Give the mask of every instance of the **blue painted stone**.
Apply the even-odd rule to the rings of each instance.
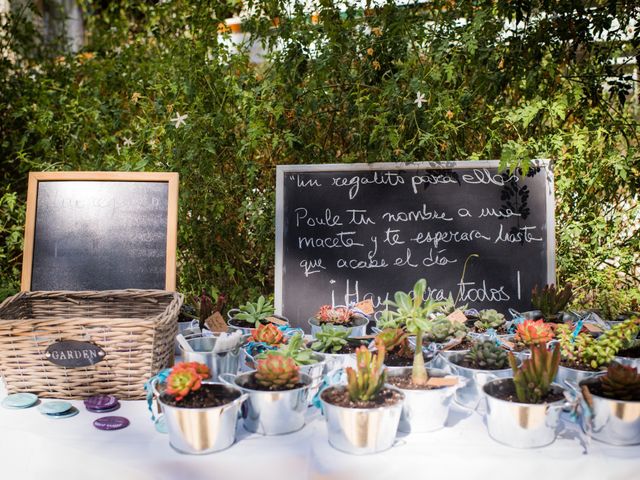
[[[109,416],[105,417],[102,417],[94,421],[93,424],[97,429],[104,430],[117,430],[125,428],[130,424],[129,420],[127,418],[119,416]]]
[[[30,393],[15,393],[7,396],[2,402],[2,406],[6,408],[20,409],[24,408],[28,408],[36,404],[38,400],[37,395]]]
[[[88,398],[84,400],[85,407],[89,410],[102,410],[111,409],[117,405],[118,405],[118,401],[116,397],[112,395],[97,395]]]
[[[63,419],[72,417],[76,416],[79,412],[77,408],[72,406],[70,409],[64,412],[55,414],[44,414],[46,417],[54,419]]]
[[[53,415],[62,414],[69,411],[73,407],[71,403],[64,401],[48,401],[50,402],[42,403],[38,408],[39,412],[46,415]]]

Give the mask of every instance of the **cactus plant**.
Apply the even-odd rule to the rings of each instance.
[[[384,365],[385,349],[384,344],[381,339],[376,339],[376,343],[377,353],[373,353],[365,346],[359,347],[356,351],[356,370],[350,367],[346,367],[347,381],[347,389],[351,401],[356,402],[366,402],[374,399],[383,388],[386,378],[386,373]]]
[[[533,308],[541,311],[544,318],[549,321],[555,320],[558,313],[564,310],[572,297],[572,287],[569,283],[561,290],[557,289],[555,284],[546,285],[540,290],[537,284],[532,290],[532,294],[531,301]]]
[[[272,302],[261,295],[255,303],[248,302],[238,308],[239,312],[235,314],[234,319],[241,320],[253,325],[256,326],[265,321],[268,317],[273,316],[275,312],[274,307]]]
[[[376,336],[376,340],[379,339],[384,345],[387,352],[392,353],[400,357],[409,358],[413,356],[413,351],[410,346],[408,340],[408,334],[399,328],[388,328],[383,330]]]
[[[346,324],[352,320],[354,313],[349,307],[333,307],[330,305],[323,305],[316,314],[315,317],[320,324],[327,323],[339,325]]]
[[[479,311],[479,316],[478,320],[474,322],[474,325],[477,330],[483,332],[492,329],[496,330],[505,324],[505,319],[504,315],[500,313],[493,309],[488,309]]]
[[[407,332],[416,335],[416,345],[422,345],[424,331],[430,330],[433,319],[434,313],[443,306],[444,302],[437,302],[428,297],[425,301],[424,297],[426,290],[427,284],[425,279],[420,279],[415,284],[412,292],[406,293],[401,291],[394,293],[394,301],[389,300],[385,302],[387,309],[382,314],[384,319],[405,325]],[[417,386],[424,386],[428,380],[422,349],[415,348],[412,372],[412,383]],[[389,306],[395,308],[395,311],[388,310]]]
[[[508,355],[510,365],[513,371],[513,380],[518,401],[525,403],[541,403],[549,393],[552,382],[556,375],[558,370],[560,359],[560,350],[556,345],[551,352],[544,346],[539,345],[531,347],[531,357],[523,361],[521,366],[519,366],[516,358],[510,351]]]
[[[614,326],[596,338],[587,333],[579,333],[574,339],[572,326],[565,324],[559,324],[556,328],[556,337],[560,345],[562,358],[585,366],[593,369],[597,369],[610,363],[614,358],[618,351],[630,344],[640,331],[640,319],[632,318]]]
[[[195,362],[182,362],[175,365],[167,378],[166,385],[166,393],[175,397],[175,401],[180,401],[191,392],[198,390],[201,386],[201,381],[210,377],[210,371],[206,365]]]
[[[608,367],[606,375],[600,377],[600,381],[603,395],[608,398],[625,401],[640,401],[640,375],[636,369],[630,366],[625,366],[616,362],[612,362]]]
[[[351,329],[337,328],[330,324],[321,325],[321,330],[316,333],[315,341],[311,346],[312,350],[327,353],[338,353],[347,345],[348,341],[347,339],[351,333]]]
[[[295,388],[300,381],[299,368],[293,358],[278,355],[274,355],[269,352],[265,358],[257,360],[255,379],[259,385],[270,390],[282,390]]]
[[[318,362],[314,357],[314,352],[310,349],[305,347],[302,333],[297,333],[291,337],[286,344],[282,345],[276,350],[271,350],[263,352],[256,357],[256,359],[266,358],[267,355],[278,355],[291,358],[300,366],[305,365],[310,365]]]
[[[483,341],[474,343],[464,358],[469,364],[473,365],[475,369],[490,370],[496,370],[508,368],[509,364],[508,356],[506,350],[500,347],[493,341]]]
[[[545,345],[554,338],[554,331],[552,325],[544,322],[543,320],[526,320],[517,325],[515,337],[515,341],[527,347],[530,347],[534,345]]]
[[[272,346],[280,345],[286,341],[284,337],[282,332],[274,324],[268,323],[270,324],[260,324],[256,329],[251,329],[251,335],[250,340],[256,342],[260,342],[265,343]]]
[[[465,337],[468,331],[468,329],[465,324],[461,322],[453,321],[446,317],[441,315],[436,317],[428,326],[424,333],[424,338],[429,341],[433,342],[444,343],[453,339],[460,339]]]

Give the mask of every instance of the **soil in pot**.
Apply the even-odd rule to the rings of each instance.
[[[386,382],[398,388],[408,390],[433,390],[437,389],[444,388],[444,386],[438,385],[417,385],[413,384],[411,377],[411,373],[406,373],[408,374],[387,377]]]
[[[459,366],[466,368],[478,370],[504,370],[505,368],[509,368],[509,366],[501,368],[490,368],[486,366],[479,366],[472,362],[467,361],[465,358],[463,358],[459,360],[452,363],[454,363]]]
[[[640,345],[638,345],[622,350],[618,351],[617,356],[621,357],[636,358],[640,358]]]
[[[180,401],[176,401],[174,397],[166,393],[162,393],[161,399],[163,403],[171,406],[183,408],[203,408],[218,407],[227,404],[241,396],[239,392],[231,390],[220,385],[214,385],[202,384],[198,390],[191,392]]]
[[[507,327],[503,324],[497,329],[496,330],[496,334],[499,335],[505,335],[509,334]],[[471,331],[471,332],[480,334],[481,333],[486,333],[486,330],[483,330],[479,329],[472,324],[470,327]]]
[[[413,363],[413,356],[409,357],[406,357],[398,355],[394,352],[387,352],[384,359],[384,365],[392,367],[402,367],[411,366]]]
[[[323,325],[328,324],[336,326],[350,328],[358,325],[355,324],[363,317],[356,317],[351,319],[348,322],[342,323],[322,322],[316,319],[316,322],[317,320],[319,327]]]
[[[474,343],[473,341],[465,337],[466,338],[463,338],[461,342],[455,345],[450,348],[445,349],[444,351],[456,351],[469,350],[472,346]]]
[[[582,371],[593,372],[599,372],[603,370],[602,368],[593,368],[590,366],[577,361],[569,360],[565,359],[561,359],[560,365],[569,368]]]
[[[500,390],[491,394],[496,398],[507,401],[517,403],[523,403],[518,400],[516,395],[515,386],[513,382],[509,382],[504,384]],[[565,399],[564,395],[562,391],[558,391],[550,390],[546,397],[545,397],[538,403],[541,404],[547,403],[551,403]]]
[[[331,404],[347,408],[376,408],[384,406],[391,406],[396,404],[403,399],[402,394],[395,390],[387,388],[382,389],[375,399],[365,402],[359,401],[354,403],[350,398],[346,387],[335,387],[326,390],[321,394],[324,400]]]
[[[244,328],[248,328],[253,329],[257,327],[257,325],[248,322],[244,320],[236,319],[235,318],[228,321],[228,324],[235,327]],[[266,324],[270,322],[266,321],[260,321],[261,324]]]
[[[255,374],[253,374],[248,377],[247,381],[243,383],[242,387],[248,389],[262,391],[285,391],[292,390],[306,386],[306,383],[299,382],[292,388],[287,388],[283,387],[277,388],[268,388],[261,385],[257,382],[255,378]]]

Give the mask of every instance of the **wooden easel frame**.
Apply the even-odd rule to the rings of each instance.
[[[138,182],[163,182],[168,184],[166,260],[165,279],[165,290],[175,291],[176,285],[176,262],[179,177],[178,173],[152,172],[30,172],[28,183],[27,206],[26,215],[21,286],[21,290],[26,291],[31,290],[34,246],[34,240],[38,186],[40,181],[55,181],[66,182],[81,181]]]

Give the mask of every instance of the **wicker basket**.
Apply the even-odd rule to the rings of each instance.
[[[36,292],[22,292],[5,300],[0,306],[0,369],[9,392],[32,392],[44,397],[75,399],[100,394],[112,394],[121,399],[140,399],[145,397],[144,382],[173,361],[174,339],[177,332],[177,319],[183,298],[181,294],[159,290],[115,290],[95,292],[58,291]],[[69,341],[89,342],[91,348],[102,349],[100,363],[73,368],[56,365],[48,359],[52,356],[47,350],[56,342]]]

